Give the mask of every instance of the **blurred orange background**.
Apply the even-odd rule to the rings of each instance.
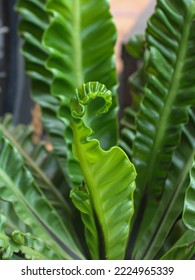
[[[147,15],[149,17],[151,12],[154,8],[155,2],[157,1],[153,0],[110,0],[111,8],[111,12],[114,17],[118,33],[118,38],[116,48],[117,68],[119,73],[120,72],[122,71],[122,63],[120,59],[121,51],[121,45],[129,36],[133,30],[133,29],[137,23],[138,25],[138,21],[143,21],[140,23],[142,27],[138,28],[137,27],[138,30],[144,28],[146,19],[147,19]],[[145,15],[142,17],[143,13]]]

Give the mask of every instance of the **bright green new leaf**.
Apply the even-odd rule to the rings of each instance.
[[[102,149],[98,140],[93,139],[93,132],[88,126],[88,117],[86,107],[90,107],[91,102],[95,103],[97,101],[96,111],[97,115],[96,117],[98,120],[99,115],[108,111],[112,103],[112,96],[111,91],[107,90],[105,86],[96,82],[89,82],[81,87],[76,91],[76,95],[74,99],[71,103],[73,136],[73,147],[74,155],[78,160],[85,180],[87,192],[89,193],[90,201],[95,212],[102,230],[104,239],[106,259],[122,259],[124,258],[130,227],[130,221],[134,211],[133,202],[133,194],[135,187],[135,181],[136,173],[134,167],[130,162],[125,153],[118,147],[113,147],[107,151]]]

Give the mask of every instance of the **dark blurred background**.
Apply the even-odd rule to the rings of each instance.
[[[24,70],[23,59],[20,53],[20,47],[22,43],[17,33],[17,29],[19,18],[18,14],[14,10],[16,0],[0,0],[0,116],[1,116],[8,112],[13,114],[14,118],[14,123],[29,123],[31,120],[31,110],[33,103],[30,98],[29,93],[29,81],[27,76],[25,75]]]

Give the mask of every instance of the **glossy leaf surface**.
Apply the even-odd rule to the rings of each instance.
[[[188,121],[189,113],[189,107],[195,104],[195,97],[194,92],[195,88],[193,76],[194,70],[194,52],[195,24],[194,20],[195,12],[195,4],[194,0],[182,1],[158,0],[155,12],[148,22],[146,33],[146,43],[150,53],[146,67],[148,83],[145,89],[145,95],[143,100],[137,117],[136,124],[137,128],[134,142],[133,157],[133,162],[138,172],[137,183],[138,191],[135,200],[140,202],[136,209],[137,215],[142,218],[145,213],[142,208],[143,203],[147,203],[148,211],[147,220],[151,220],[163,192],[163,188],[170,166],[173,154],[180,141],[182,130],[182,126]]]
[[[51,141],[58,161],[62,171],[67,180],[66,171],[66,150],[64,140],[64,124],[57,117],[57,112],[59,108],[59,101],[55,97],[51,95],[51,85],[52,75],[45,67],[45,63],[48,58],[48,52],[42,45],[42,38],[44,31],[48,28],[49,22],[49,17],[46,11],[45,5],[48,0],[19,0],[16,7],[17,11],[21,16],[21,21],[19,25],[19,35],[23,38],[24,42],[22,49],[22,53],[25,59],[25,67],[27,72],[31,79],[31,95],[34,101],[41,106],[42,118],[43,123]]]
[[[145,213],[145,224],[142,224],[139,234],[136,249],[134,249],[134,258],[139,259],[144,257],[147,259],[153,259],[162,245],[165,239],[166,238],[175,222],[181,214],[183,210],[183,206],[185,193],[187,188],[189,184],[189,173],[191,169],[192,164],[195,153],[195,136],[194,132],[195,126],[195,113],[194,109],[191,109],[189,122],[184,126],[182,135],[180,143],[178,147],[174,152],[172,162],[165,184],[164,189],[164,193],[160,202],[158,208],[155,209],[155,214],[152,220],[148,214],[148,219],[146,219],[148,213],[146,206]]]
[[[64,119],[66,128],[65,139],[67,147],[68,165],[68,170],[70,178],[74,185],[78,186],[82,180],[82,175],[78,166],[72,154],[72,132],[70,123],[71,113],[69,107],[70,100],[74,95],[75,89],[86,82],[93,81],[99,81],[114,91],[113,104],[106,119],[100,116],[98,122],[93,117],[92,113],[95,109],[96,104],[91,106],[91,112],[88,112],[88,120],[90,120],[90,125],[95,132],[95,137],[99,140],[105,149],[117,143],[117,121],[116,74],[114,59],[114,46],[116,39],[116,32],[112,17],[109,11],[109,5],[108,1],[104,0],[81,1],[75,0],[61,0],[57,2],[53,0],[49,0],[47,4],[47,9],[51,15],[52,21],[45,33],[43,42],[50,54],[47,63],[47,67],[53,72],[52,90],[52,94],[60,99],[63,107],[58,114]]]
[[[99,98],[103,100],[101,107],[97,107],[97,118],[100,113],[106,113],[111,105],[112,101],[112,96],[111,91],[107,90],[105,86],[96,82],[91,82],[84,85],[77,90],[75,99],[71,102],[73,137],[73,150],[75,155],[78,160],[81,167],[86,185],[86,189],[89,194],[91,202],[96,214],[103,233],[105,245],[106,255],[106,259],[123,259],[125,254],[126,246],[130,228],[130,221],[134,211],[133,202],[133,194],[135,187],[135,182],[136,172],[125,153],[118,147],[113,147],[109,150],[103,150],[100,145],[99,141],[93,138],[92,130],[87,126],[87,112],[86,107],[89,106],[91,101],[95,102]]]

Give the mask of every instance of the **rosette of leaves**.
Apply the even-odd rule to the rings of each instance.
[[[34,250],[33,242],[26,244],[27,231],[33,241],[39,239],[45,250],[45,255],[54,253],[56,258],[69,259],[193,259],[195,254],[194,217],[195,209],[194,188],[195,122],[194,46],[195,38],[195,0],[158,0],[154,13],[148,22],[145,34],[139,42],[133,41],[133,47],[138,44],[139,48],[133,54],[143,60],[143,67],[133,76],[134,90],[139,92],[139,98],[134,94],[134,103],[126,115],[123,124],[125,128],[121,143],[128,155],[120,148],[114,145],[117,141],[117,125],[116,78],[113,60],[113,48],[115,41],[115,30],[109,10],[109,1],[85,1],[51,0],[38,2],[34,0],[21,0],[18,7],[24,21],[20,28],[24,39],[28,46],[24,51],[27,63],[31,60],[28,70],[37,85],[37,96],[43,111],[51,106],[52,112],[46,124],[54,147],[53,153],[61,163],[60,167],[71,189],[70,200],[58,186],[53,176],[48,178],[28,158],[29,151],[21,148],[7,129],[3,128],[0,143],[0,197],[3,202],[1,208],[1,217],[9,216],[5,224],[4,217],[0,223],[3,258],[10,251],[10,258],[18,256],[22,251],[13,246],[29,245]],[[43,100],[39,81],[49,77],[47,97]],[[42,28],[40,32],[34,34],[33,22]],[[35,46],[37,43],[45,56],[40,55]],[[55,101],[56,106],[47,103],[50,98]],[[49,132],[50,126],[54,128],[57,133]],[[47,19],[47,24],[42,25],[42,19]],[[33,66],[36,61],[42,69]],[[67,203],[63,210],[63,200]],[[61,131],[56,122],[60,122]],[[68,189],[66,182],[63,187]],[[56,162],[52,161],[57,168]]]

